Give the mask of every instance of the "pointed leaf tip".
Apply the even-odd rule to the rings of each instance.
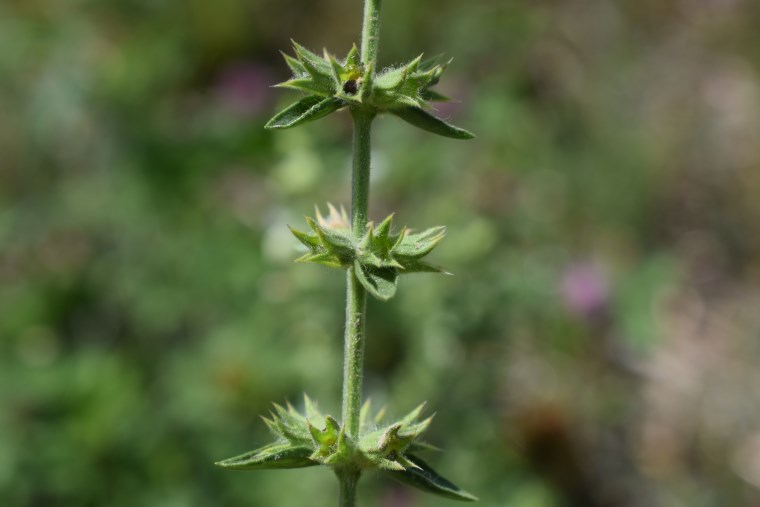
[[[446,137],[464,140],[476,137],[470,132],[450,124],[443,120],[434,116],[418,107],[406,107],[389,111],[403,120],[421,129]]]
[[[345,106],[343,101],[334,97],[325,98],[312,95],[304,98],[293,104],[273,117],[265,126],[266,129],[282,129],[291,128],[312,121],[319,119],[332,113]]]
[[[319,83],[310,78],[305,78],[298,77],[272,86],[278,88],[294,89],[299,91],[318,95],[323,97],[328,97],[332,95],[332,90],[324,85],[323,83]]]
[[[441,476],[426,463],[418,457],[407,453],[405,458],[416,466],[408,467],[402,471],[386,471],[387,474],[399,481],[411,486],[427,492],[455,500],[464,501],[477,501],[477,497],[460,488]]]
[[[317,465],[318,463],[308,459],[313,450],[303,447],[293,447],[288,444],[284,444],[274,443],[239,456],[216,462],[215,465],[224,468],[234,470],[251,470],[274,469],[304,468]]]

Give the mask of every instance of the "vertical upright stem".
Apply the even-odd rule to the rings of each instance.
[[[371,125],[375,114],[355,108],[352,112],[353,122],[353,152],[352,175],[352,202],[351,207],[352,229],[354,236],[360,237],[364,234],[368,218],[369,187],[371,148]]]
[[[347,274],[347,297],[344,354],[343,396],[342,417],[348,436],[355,441],[358,436],[363,372],[364,341],[365,327],[366,291],[357,278],[354,267],[349,267]],[[352,111],[354,121],[352,187],[352,230],[355,237],[359,237],[364,234],[367,222],[369,191],[370,153],[370,142],[371,124],[374,114],[357,109]]]
[[[347,271],[347,293],[343,380],[342,413],[343,424],[350,441],[355,445],[359,437],[362,394],[363,366],[367,292],[356,277],[355,267],[351,266]],[[368,219],[370,162],[371,154],[371,125],[376,112],[360,107],[353,107],[351,111],[353,119],[353,148],[351,226],[354,237],[359,238],[364,234]],[[379,12],[381,0],[365,0],[365,6],[361,45],[362,61],[369,72],[373,72],[376,66],[379,41]],[[340,483],[339,507],[354,507],[356,502],[356,485],[360,476],[360,468],[348,466],[336,470]]]
[[[361,50],[361,55],[362,61],[365,65],[372,64],[372,68],[376,70],[376,63],[379,45],[380,13],[381,0],[365,0],[365,5],[362,35]]]
[[[359,473],[355,471],[342,471],[339,475],[340,482],[339,507],[354,507],[356,503],[356,488],[359,477]]]
[[[363,365],[367,292],[357,278],[354,265],[347,270],[347,295],[344,352],[342,411],[343,424],[348,437],[354,443],[358,441],[360,425],[360,414],[362,398]],[[367,222],[369,194],[370,148],[371,125],[375,113],[355,108],[352,112],[354,123],[353,146],[352,193],[351,213],[353,237],[359,237],[364,234]],[[356,486],[360,474],[359,470],[348,467],[337,471],[340,482],[340,507],[351,507],[355,506]]]

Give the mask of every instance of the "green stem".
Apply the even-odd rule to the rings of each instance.
[[[340,482],[340,486],[339,507],[354,507],[356,503],[356,494],[357,484],[360,476],[359,472],[354,471],[342,470],[338,475]]]
[[[354,266],[347,270],[347,296],[344,352],[343,395],[342,418],[348,435],[354,443],[358,437],[359,429],[363,372],[364,341],[366,314],[365,316],[367,292],[356,277]],[[370,153],[370,142],[371,124],[374,115],[356,108],[352,113],[354,121],[352,188],[352,229],[355,237],[361,237],[364,233],[367,222],[369,191]]]
[[[348,436],[356,443],[359,431],[359,416],[361,405],[361,395],[363,371],[364,340],[365,326],[366,291],[357,279],[352,266],[347,272],[347,292],[346,323],[344,347],[344,374],[342,418]]]
[[[356,277],[355,268],[351,266],[347,271],[347,291],[342,404],[342,418],[344,427],[351,445],[355,445],[359,438],[362,397],[363,366],[367,292]],[[353,142],[351,224],[354,237],[359,238],[365,233],[368,219],[370,162],[371,156],[371,125],[376,113],[358,106],[351,110],[354,125]],[[369,69],[375,69],[379,42],[379,12],[381,0],[366,0],[362,36],[362,61]],[[340,483],[339,507],[354,507],[356,503],[356,485],[360,477],[361,472],[359,468],[350,466],[336,470]]]
[[[352,266],[347,271],[347,297],[344,354],[342,419],[348,437],[351,442],[356,443],[359,437],[362,396],[363,366],[367,292],[359,281]],[[351,111],[354,121],[352,187],[352,229],[355,237],[360,237],[365,231],[367,223],[369,193],[370,149],[371,124],[375,114],[360,109],[356,109]],[[336,470],[340,483],[340,507],[351,507],[355,505],[355,487],[361,471],[348,468]]]
[[[360,237],[364,234],[368,220],[369,182],[371,158],[371,125],[375,115],[370,112],[355,108],[352,112],[354,130],[353,135],[352,189],[352,201],[351,208],[352,230],[355,237]]]
[[[361,50],[362,61],[365,65],[370,64],[376,71],[376,64],[379,47],[380,13],[381,0],[365,0],[365,5],[362,35]]]

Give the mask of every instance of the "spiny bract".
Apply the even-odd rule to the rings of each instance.
[[[317,208],[315,220],[306,216],[307,223],[313,232],[307,233],[290,228],[294,235],[309,251],[296,261],[314,263],[339,268],[354,267],[358,279],[368,292],[380,300],[387,300],[395,295],[399,275],[422,272],[447,273],[442,269],[423,261],[422,258],[429,254],[445,236],[446,228],[441,226],[431,228],[419,233],[413,233],[406,227],[395,233],[392,228],[393,214],[376,226],[370,221],[363,236],[357,238],[352,233],[346,211],[341,207],[340,211],[328,203],[329,214],[327,218],[323,217]]]
[[[352,442],[339,422],[331,416],[321,414],[316,405],[308,396],[304,396],[305,413],[301,414],[289,403],[286,408],[276,404],[270,418],[263,418],[276,440],[264,447],[239,456],[218,462],[217,466],[237,470],[298,468],[320,465],[339,466],[349,461],[358,464],[363,470],[377,469],[400,481],[423,490],[457,500],[472,501],[475,497],[442,477],[414,453],[438,449],[420,440],[420,436],[430,425],[432,418],[420,419],[424,403],[404,417],[392,423],[382,423],[384,409],[372,416],[370,401],[366,402],[362,408],[360,422],[360,434],[357,442]]]
[[[468,139],[475,137],[470,132],[450,124],[427,111],[432,108],[427,102],[450,100],[429,88],[437,84],[450,61],[440,64],[440,56],[422,61],[422,54],[407,64],[376,74],[374,69],[361,63],[358,50],[355,44],[344,60],[339,60],[325,50],[322,58],[293,41],[296,58],[283,54],[285,60],[293,74],[292,78],[276,86],[306,92],[307,96],[280,112],[267,123],[266,128],[275,129],[289,128],[321,118],[347,106],[363,108],[376,112],[388,112],[417,127],[444,136],[457,139]]]

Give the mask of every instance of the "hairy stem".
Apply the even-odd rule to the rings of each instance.
[[[355,445],[359,437],[362,396],[363,366],[367,292],[356,277],[355,267],[347,269],[347,296],[344,347],[343,391],[342,396],[342,421],[349,440]],[[368,219],[370,161],[371,157],[371,126],[376,112],[359,107],[351,109],[353,120],[353,149],[351,223],[354,237],[361,237],[365,231]],[[362,35],[362,61],[367,68],[375,69],[379,42],[379,12],[381,0],[365,0],[365,8]],[[354,507],[356,503],[356,485],[360,476],[360,469],[348,467],[336,470],[340,484],[339,507]]]
[[[358,471],[341,470],[338,474],[340,484],[339,507],[354,507],[356,503],[356,492],[358,480],[360,475]]]
[[[381,0],[365,0],[365,5],[363,26],[361,48],[361,55],[362,61],[365,65],[372,64],[373,69],[376,69],[376,63],[379,45],[380,13]]]
[[[358,441],[360,425],[360,413],[362,401],[362,385],[367,292],[356,277],[355,268],[351,266],[347,271],[347,296],[344,347],[343,393],[342,414],[343,423],[349,439],[354,443]],[[354,120],[353,149],[352,192],[351,218],[354,237],[360,237],[364,232],[367,222],[369,190],[371,124],[374,117],[374,113],[356,109],[351,112]],[[355,506],[355,485],[359,478],[359,470],[336,470],[340,483],[340,507],[351,507]]]
[[[364,338],[366,318],[365,314],[367,293],[357,278],[353,266],[347,270],[347,296],[345,333],[342,418],[348,435],[354,442],[357,438],[359,433],[359,421],[363,372]],[[357,109],[352,112],[354,123],[353,169],[352,180],[352,229],[355,237],[360,237],[364,232],[367,222],[369,191],[370,153],[370,136],[373,114]]]

